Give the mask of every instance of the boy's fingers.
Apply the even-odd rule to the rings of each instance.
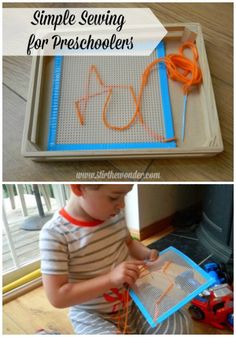
[[[127,261],[128,264],[142,265],[146,264],[145,263],[145,261],[133,260],[131,261]]]
[[[139,274],[138,270],[133,271],[135,270],[128,270],[127,272],[127,276],[131,277],[135,280],[138,278]]]
[[[157,250],[153,249],[151,251],[150,249],[149,261],[153,261],[157,260],[159,256],[159,252]]]
[[[139,273],[140,268],[136,265],[132,264],[131,264],[127,265],[126,271],[127,270],[128,271],[132,271],[138,273]]]
[[[130,276],[127,276],[125,281],[124,285],[127,284],[129,285],[127,286],[132,286],[135,282],[136,280],[137,279]]]

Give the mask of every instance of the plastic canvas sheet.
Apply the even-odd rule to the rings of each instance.
[[[147,269],[142,271],[140,276],[132,290],[130,290],[130,294],[136,304],[152,328],[156,326],[194,298],[200,293],[212,285],[214,281],[205,271],[189,258],[181,252],[173,247],[170,247],[160,253],[158,260],[153,263],[147,264]]]
[[[127,130],[119,131],[106,128],[102,121],[102,109],[106,98],[105,94],[95,96],[89,100],[84,116],[85,120],[84,126],[80,124],[75,107],[75,102],[85,95],[85,84],[88,79],[89,68],[95,64],[105,84],[131,84],[137,96],[142,74],[147,65],[156,58],[165,56],[164,42],[161,42],[150,56],[145,57],[113,56],[96,56],[77,56],[55,56],[54,61],[54,67],[51,109],[49,125],[48,150],[120,150],[154,148],[171,148],[176,147],[175,140],[167,143],[157,141],[149,134],[138,120]],[[164,64],[160,64],[151,75],[142,100],[142,115],[148,127],[156,133],[167,138],[174,137],[173,124],[166,69]],[[115,90],[108,107],[108,119],[111,124],[119,126],[127,124],[134,114],[135,106],[131,93],[127,90]],[[96,92],[101,89],[94,75],[91,81],[91,92]]]

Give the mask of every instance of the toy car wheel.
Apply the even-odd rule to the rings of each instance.
[[[193,319],[199,320],[203,320],[205,317],[205,316],[202,310],[196,306],[195,305],[191,305],[189,308],[189,311]]]

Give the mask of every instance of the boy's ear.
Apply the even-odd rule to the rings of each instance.
[[[80,196],[82,195],[81,186],[80,184],[71,184],[70,186],[72,191],[76,196]]]

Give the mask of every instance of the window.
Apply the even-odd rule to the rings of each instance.
[[[44,184],[39,185],[35,184],[4,184],[3,187],[3,235],[2,249],[3,259],[3,285],[7,284],[32,271],[39,268],[39,250],[38,246],[39,232],[42,227],[52,216],[56,210],[64,206],[69,193],[68,187],[64,185]]]

